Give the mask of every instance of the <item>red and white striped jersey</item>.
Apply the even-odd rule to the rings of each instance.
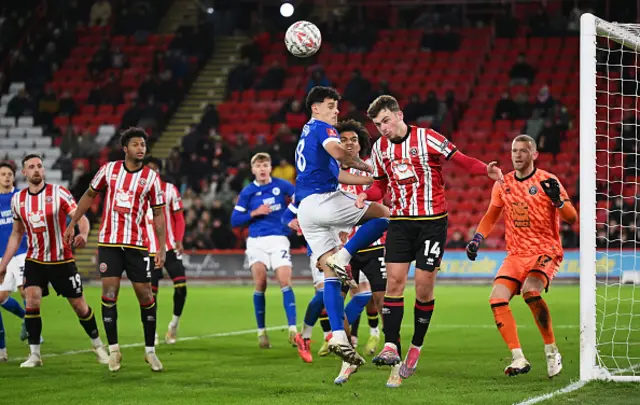
[[[374,177],[388,178],[388,191],[391,197],[391,217],[428,217],[446,214],[447,210],[447,204],[444,193],[444,182],[442,174],[441,157],[449,159],[457,150],[454,144],[434,130],[408,126],[407,135],[398,143],[394,143],[384,137],[380,137],[373,146],[372,153]]]
[[[123,161],[115,161],[103,165],[93,179],[90,185],[92,190],[100,192],[105,190],[103,218],[98,241],[99,245],[131,247],[147,250],[142,229],[145,224],[146,206],[160,207],[165,204],[163,191],[157,173],[145,166],[133,172],[126,168]]]
[[[77,207],[75,200],[67,189],[59,185],[45,184],[41,191],[36,194],[30,193],[28,189],[23,189],[13,196],[11,205],[14,219],[22,222],[26,230],[28,247],[27,259],[35,262],[51,264],[72,261],[73,257],[71,247],[63,244],[63,235],[67,227],[67,216],[72,215]]]
[[[363,192],[370,186],[358,185],[353,185],[339,184],[339,189],[343,191],[351,193],[357,195]],[[346,170],[352,174],[360,176],[369,177],[373,176],[370,173],[358,170],[359,169],[350,168]],[[371,248],[380,246],[384,246],[386,239],[386,231],[382,237],[377,240],[364,250]],[[347,238],[351,238],[359,228],[359,226],[355,226]],[[371,159],[365,161],[370,165],[372,164]]]
[[[164,193],[166,204],[163,211],[164,211],[166,227],[166,251],[175,250],[175,222],[173,213],[178,211],[183,210],[183,206],[180,194],[176,186],[170,183],[161,181],[161,186]],[[155,233],[153,222],[153,210],[148,206],[146,217],[146,224],[142,231],[145,233],[145,239],[148,244],[150,255],[158,252],[158,239]]]

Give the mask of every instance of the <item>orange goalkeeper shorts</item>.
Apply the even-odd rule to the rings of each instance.
[[[532,273],[536,273],[542,276],[546,280],[545,289],[547,289],[557,272],[561,261],[556,256],[546,255],[508,255],[497,273],[495,279],[503,278],[517,282],[520,288],[527,277]],[[520,289],[518,287],[518,295]]]

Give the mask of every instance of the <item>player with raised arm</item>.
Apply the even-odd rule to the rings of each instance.
[[[27,249],[26,238],[23,238],[15,255],[9,263],[4,279],[0,285],[0,306],[23,320],[20,337],[22,341],[27,339],[26,328],[24,322],[25,311],[15,299],[10,294],[19,290],[24,301],[25,293],[23,286],[23,273]],[[15,175],[15,170],[11,163],[3,162],[0,165],[0,255],[4,253],[13,228],[13,216],[11,208],[11,198],[19,191],[14,187]],[[0,314],[0,362],[5,362],[8,360],[6,348],[5,335],[1,312]]]
[[[562,371],[562,358],[556,345],[549,309],[541,294],[547,290],[556,273],[563,258],[563,249],[559,232],[561,219],[570,224],[576,223],[577,214],[566,191],[555,175],[535,167],[535,161],[538,156],[535,140],[527,135],[519,135],[513,140],[511,155],[514,171],[504,177],[504,182],[495,182],[492,192],[490,204],[476,231],[474,238],[466,247],[467,255],[472,262],[476,259],[480,244],[488,235],[503,213],[506,230],[507,255],[495,278],[490,298],[490,304],[498,330],[512,353],[512,363],[505,368],[504,373],[510,376],[527,373],[531,368],[522,351],[518,336],[516,323],[508,304],[513,296],[521,293],[531,311],[543,339],[549,379],[557,375]]]
[[[73,228],[83,214],[89,209],[98,193],[104,192],[104,209],[98,241],[98,254],[99,270],[102,282],[102,316],[110,350],[109,371],[118,371],[121,367],[121,354],[118,342],[117,319],[118,315],[116,303],[119,293],[121,278],[124,271],[131,282],[139,303],[145,343],[145,361],[150,364],[152,371],[161,371],[163,367],[155,352],[156,315],[157,311],[151,287],[151,265],[142,230],[144,224],[147,204],[151,206],[153,213],[154,230],[158,238],[158,250],[154,262],[155,268],[163,268],[166,256],[165,223],[163,208],[165,204],[159,177],[156,172],[143,165],[146,150],[147,134],[142,128],[131,127],[123,132],[120,139],[126,160],[110,162],[102,166],[94,177],[89,188],[80,200],[77,209],[65,234],[65,240],[70,241],[73,237]]]
[[[345,267],[355,253],[381,237],[388,225],[389,210],[379,203],[368,203],[359,208],[354,203],[356,196],[338,189],[339,176],[354,177],[358,182],[352,184],[368,184],[360,181],[364,177],[351,175],[340,169],[340,166],[371,172],[372,168],[358,157],[351,154],[341,145],[339,135],[333,126],[337,122],[339,94],[334,88],[315,86],[307,95],[306,106],[311,113],[311,119],[304,127],[296,149],[296,198],[299,202],[298,219],[300,227],[312,251],[312,260],[320,265],[324,274],[324,302],[331,326],[332,336],[329,342],[329,350],[336,354],[345,362],[359,366],[365,361],[354,349],[348,339],[344,326],[344,302],[341,292],[341,280],[352,286],[356,285]],[[336,230],[349,229],[358,224],[363,224],[356,234],[340,249],[341,243]]]
[[[404,122],[403,114],[396,99],[391,96],[383,95],[374,100],[369,107],[367,113],[382,135],[374,144],[372,154],[375,181],[372,187],[359,194],[357,205],[363,206],[366,200],[380,200],[388,191],[391,201],[391,222],[387,233],[385,259],[387,268],[387,285],[382,312],[385,347],[372,361],[377,365],[390,365],[392,370],[386,386],[393,388],[400,386],[402,379],[411,376],[415,371],[425,336],[429,327],[435,304],[434,293],[436,275],[440,265],[446,240],[448,221],[441,162],[441,157],[451,161],[473,175],[486,175],[495,180],[501,180],[502,174],[494,162],[487,165],[458,151],[454,144],[436,131],[408,125]],[[404,363],[401,357],[400,330],[404,313],[404,290],[410,265],[415,259],[416,265],[415,278],[416,298],[414,309],[414,334]]]
[[[164,213],[166,226],[166,258],[164,266],[174,285],[173,304],[173,314],[164,340],[166,344],[175,344],[177,339],[177,331],[186,300],[187,294],[185,267],[182,262],[182,255],[183,251],[182,242],[185,231],[185,223],[183,211],[183,206],[180,194],[176,186],[168,182],[163,181],[161,177],[162,160],[148,156],[145,160],[145,165],[158,174],[165,199]],[[143,230],[148,243],[150,261],[155,262],[155,256],[158,250],[158,239],[154,232],[153,211],[149,206],[146,211],[146,222]],[[163,277],[163,268],[154,268],[152,275],[152,289],[156,307],[158,304],[157,297],[159,290],[159,282]]]
[[[271,177],[272,168],[270,155],[266,153],[258,153],[251,158],[251,169],[256,179],[242,190],[231,217],[231,226],[236,227],[248,224],[249,234],[246,245],[246,253],[255,285],[253,297],[255,315],[257,323],[259,347],[265,349],[271,347],[266,330],[265,321],[266,305],[265,296],[268,272],[274,272],[280,286],[283,297],[283,303],[289,327],[289,343],[296,347],[295,338],[297,332],[296,303],[291,281],[292,268],[290,252],[289,229],[281,224],[281,218],[287,206],[286,199],[294,196],[294,185],[284,180]]]
[[[82,281],[76,267],[72,252],[72,247],[81,248],[86,244],[90,226],[86,217],[82,215],[78,217],[79,233],[75,237],[71,226],[71,237],[68,242],[63,239],[63,234],[67,228],[67,217],[77,214],[77,205],[70,192],[65,187],[46,183],[42,160],[38,155],[30,154],[22,159],[22,172],[28,182],[28,188],[14,194],[11,201],[11,209],[13,216],[13,229],[0,262],[0,280],[8,276],[7,269],[19,249],[26,231],[28,248],[24,271],[24,287],[26,295],[25,321],[30,349],[30,356],[19,366],[26,368],[42,366],[40,350],[42,323],[40,315],[41,299],[49,294],[49,282],[58,294],[66,298],[79,318],[80,323],[91,340],[92,347],[100,363],[106,364],[109,360],[107,352],[100,338],[93,310],[86,302],[83,293]]]

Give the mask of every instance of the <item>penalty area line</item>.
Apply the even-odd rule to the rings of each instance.
[[[562,388],[558,390],[542,395],[530,398],[524,401],[514,403],[514,405],[531,405],[539,403],[545,401],[554,397],[560,395],[572,392],[581,389],[585,384],[586,386],[587,381],[577,381]]]
[[[228,332],[224,332],[195,336],[189,336],[176,339],[179,342],[199,340],[210,339],[241,335],[245,335],[258,332],[258,329],[249,329],[247,330],[243,330]],[[85,349],[81,350],[75,350],[58,353],[43,353],[41,358],[47,358],[76,355],[79,354],[92,353],[93,349]],[[120,349],[142,347],[146,346],[143,341],[139,343],[136,343],[120,345]],[[264,328],[268,331],[283,330],[288,329],[288,325],[282,325],[280,326],[275,326]],[[16,358],[10,358],[10,362],[26,360],[27,357]],[[163,342],[156,346],[169,346]],[[104,346],[108,348],[108,345]]]

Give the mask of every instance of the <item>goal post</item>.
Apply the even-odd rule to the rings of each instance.
[[[587,13],[581,16],[580,41],[580,321],[580,380],[602,379],[618,381],[640,381],[640,253],[637,242],[640,228],[640,159],[633,161],[636,168],[630,168],[628,156],[640,155],[638,120],[640,100],[640,25],[611,23]]]

